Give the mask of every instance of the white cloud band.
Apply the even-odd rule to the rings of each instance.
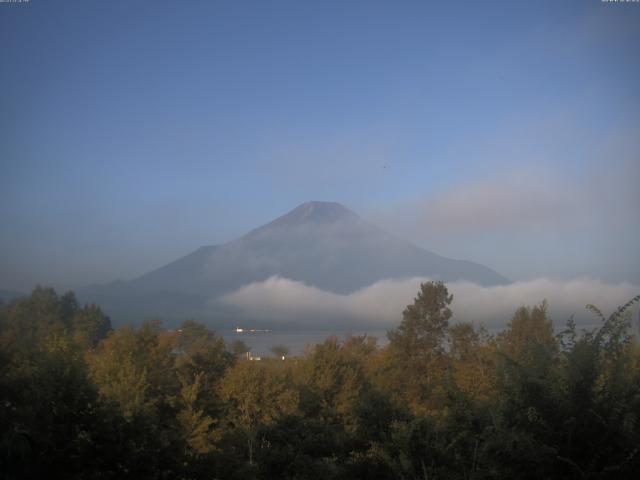
[[[278,322],[295,322],[301,325],[319,327],[338,321],[349,321],[374,328],[389,328],[399,323],[403,309],[412,301],[425,278],[383,280],[348,295],[336,294],[281,277],[272,277],[262,282],[252,283],[222,297],[217,301],[237,309],[249,318]],[[550,312],[557,325],[563,325],[572,313],[581,325],[597,324],[598,320],[584,308],[587,303],[595,304],[605,312],[610,312],[640,292],[640,287],[629,283],[612,284],[593,279],[584,278],[565,281],[544,279],[516,282],[509,285],[486,287],[467,282],[455,282],[447,285],[454,298],[452,306],[455,319],[482,323],[491,328],[499,328],[504,326],[519,305],[535,305],[545,299],[549,302]]]

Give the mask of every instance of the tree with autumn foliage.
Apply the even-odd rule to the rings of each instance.
[[[249,361],[236,354],[247,347],[229,345],[206,325],[188,319],[176,330],[164,329],[158,321],[110,331],[107,318],[97,306],[79,306],[74,295],[37,287],[31,296],[0,307],[0,478],[119,478],[334,479],[376,478],[381,479],[587,478],[634,479],[640,469],[640,345],[630,331],[630,312],[640,295],[607,317],[594,306],[588,306],[601,320],[600,328],[579,332],[571,320],[562,332],[555,331],[546,304],[518,307],[503,332],[491,336],[482,326],[466,322],[450,324],[452,297],[443,283],[426,282],[396,328],[389,332],[389,343],[381,348],[371,336],[332,337],[295,357]]]
[[[385,354],[386,359],[379,377],[379,385],[390,393],[398,406],[408,406],[413,413],[426,414],[439,409],[439,400],[442,395],[443,376],[446,371],[445,349],[449,323],[452,313],[450,306],[453,298],[444,283],[431,281],[420,284],[420,289],[413,303],[404,308],[402,321],[398,327],[388,332],[389,345]]]
[[[228,417],[233,429],[237,431],[244,436],[246,443],[246,453],[249,464],[253,464],[254,452],[259,433],[262,428],[270,425],[285,416],[294,415],[298,412],[299,396],[297,391],[292,384],[290,373],[278,363],[243,360],[236,363],[226,374],[221,384],[221,393],[228,406]]]

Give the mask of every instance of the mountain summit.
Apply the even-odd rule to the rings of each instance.
[[[218,246],[204,246],[190,254],[133,280],[110,285],[90,287],[77,292],[82,300],[95,302],[103,306],[116,320],[137,321],[152,317],[175,320],[191,316],[214,318],[224,316],[228,317],[229,313],[216,304],[216,299],[251,283],[264,281],[273,276],[279,276],[327,291],[340,294],[348,294],[381,280],[414,277],[426,277],[446,281],[466,280],[483,285],[505,284],[507,280],[494,271],[482,265],[467,261],[445,258],[401,239],[367,222],[340,203],[314,201],[301,204],[293,210],[237,239]]]
[[[300,205],[288,213],[280,217],[263,227],[268,228],[290,227],[305,224],[322,224],[333,223],[339,221],[356,221],[360,218],[353,212],[339,203],[333,202],[311,201]]]

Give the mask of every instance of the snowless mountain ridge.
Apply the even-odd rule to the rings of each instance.
[[[489,268],[469,261],[449,259],[412,244],[367,222],[340,203],[314,201],[305,203],[267,224],[253,230],[240,238],[221,245],[205,246],[175,261],[132,280],[82,289],[77,293],[82,300],[95,302],[103,306],[116,322],[139,320],[154,317],[170,320],[190,316],[213,318],[228,317],[233,313],[216,304],[215,299],[251,283],[264,281],[273,276],[283,277],[338,294],[348,294],[384,279],[426,277],[447,281],[465,280],[484,285],[507,284],[508,280]]]

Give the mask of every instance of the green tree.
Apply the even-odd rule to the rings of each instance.
[[[445,285],[441,282],[430,282],[422,283],[413,304],[407,306],[403,313],[403,319],[399,327],[388,332],[390,347],[396,354],[407,359],[417,358],[421,360],[428,361],[438,354],[442,352],[448,326],[448,322],[452,315],[452,311],[449,307],[454,297],[449,294]]]
[[[37,286],[28,297],[18,299],[11,303],[4,309],[3,316],[2,336],[0,338],[0,345],[3,349],[14,351],[22,349],[29,350],[31,346],[52,335],[65,335],[69,328],[68,318],[63,314],[73,315],[73,311],[65,312],[57,294],[54,289]]]
[[[451,367],[451,372],[457,388],[472,401],[486,401],[494,394],[496,378],[496,347],[494,338],[488,334],[484,326],[477,327],[469,322],[454,324],[449,329],[449,351]]]
[[[92,304],[76,310],[71,318],[71,327],[74,339],[77,343],[86,347],[96,347],[99,342],[104,339],[111,330],[111,321],[98,306]]]
[[[216,450],[215,442],[220,438],[219,432],[214,429],[217,422],[202,409],[200,398],[202,392],[205,374],[201,372],[191,379],[184,375],[180,376],[181,387],[179,399],[180,409],[177,415],[177,419],[182,429],[188,447],[196,454],[205,454],[210,453]]]
[[[516,349],[507,351],[498,367],[498,389],[495,396],[492,425],[485,430],[485,462],[501,477],[517,476],[524,478],[633,478],[640,465],[640,460],[637,456],[640,433],[638,389],[640,382],[633,338],[628,334],[628,321],[623,314],[624,307],[606,319],[596,310],[603,320],[602,328],[577,334],[572,320],[561,336],[559,343],[551,344],[546,328],[524,341],[515,342]],[[524,325],[530,327],[532,322],[520,309],[518,315]],[[538,321],[541,326],[548,326],[540,308]],[[518,340],[523,340],[522,336],[514,336]],[[515,345],[507,343],[507,349]]]
[[[422,415],[443,413],[442,398],[445,394],[443,386],[447,368],[447,360],[444,354],[448,328],[448,322],[453,313],[449,307],[453,299],[443,282],[427,282],[422,284],[413,304],[407,306],[403,313],[403,319],[399,327],[388,332],[389,344],[385,352],[381,367],[376,374],[376,384],[390,395],[397,407],[408,408],[414,413]]]
[[[233,362],[233,356],[228,352],[223,338],[203,324],[192,320],[185,320],[178,331],[177,344],[180,353],[176,358],[176,365],[179,370],[188,370],[193,375],[204,371],[207,376],[205,388],[207,388],[220,378],[225,370]]]
[[[29,297],[18,299],[2,310],[2,333],[0,337],[0,344],[9,349],[29,349],[30,345],[52,336],[64,336],[69,335],[81,348],[95,347],[99,341],[103,339],[111,328],[110,320],[97,306],[91,305],[80,308],[74,293],[70,291],[60,296],[52,289],[38,286],[34,289]]]
[[[128,326],[115,331],[99,345],[99,349],[87,356],[92,378],[104,398],[116,403],[125,417],[130,419],[139,414],[151,414],[157,401],[150,392],[151,388],[147,367],[141,359],[141,352],[137,351],[138,346],[135,331]]]
[[[7,363],[7,357],[0,367],[0,427],[0,477],[9,479],[32,478],[116,478],[125,474],[123,467],[127,461],[118,440],[123,431],[119,429],[119,416],[100,403],[96,389],[88,378],[86,366],[78,349],[68,338],[59,337],[44,339],[27,351],[21,351]]]
[[[226,370],[235,361],[234,357],[227,349],[222,337],[204,325],[193,320],[185,320],[178,331],[176,339],[175,369],[183,384],[185,380],[190,384],[197,385],[197,396],[194,408],[215,419],[222,414],[222,401],[220,397],[219,384]]]
[[[136,331],[129,327],[123,327],[113,332],[87,357],[92,377],[103,397],[117,403],[126,418],[132,419],[140,415],[152,418],[161,410],[167,410],[170,399],[176,395],[179,389],[179,382],[177,376],[173,374],[174,360],[173,350],[175,346],[171,338],[165,342],[157,323],[147,322]]]
[[[556,344],[553,328],[553,324],[548,315],[548,306],[545,300],[542,303],[531,308],[524,306],[519,307],[513,316],[506,329],[498,335],[498,341],[501,351],[513,359],[519,358],[526,353],[528,346],[534,345],[543,346],[550,348],[555,348]]]
[[[286,370],[277,369],[270,363],[245,360],[239,362],[227,372],[222,382],[221,387],[223,397],[228,403],[229,418],[237,429],[241,431],[246,441],[247,451],[249,464],[253,464],[254,451],[259,431],[264,427],[271,425],[284,416],[296,414],[298,410],[299,394],[293,386]]]

